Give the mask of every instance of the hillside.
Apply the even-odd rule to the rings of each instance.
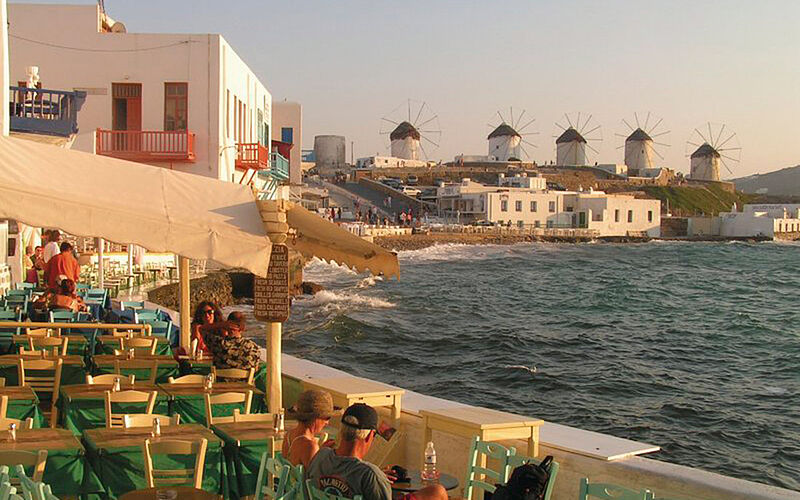
[[[791,167],[764,174],[758,174],[731,180],[735,185],[737,190],[748,193],[753,193],[766,194],[776,196],[800,196],[800,165]]]
[[[706,215],[713,215],[723,211],[730,211],[735,202],[739,208],[745,203],[751,203],[754,196],[738,192],[732,193],[723,190],[716,186],[698,187],[672,186],[642,186],[640,189],[650,197],[660,199],[663,204],[669,203],[669,209],[673,215],[680,216],[705,214]]]

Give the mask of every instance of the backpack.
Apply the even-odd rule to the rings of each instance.
[[[508,482],[504,485],[496,485],[496,490],[491,496],[491,500],[543,500],[550,475],[551,464],[553,460],[552,456],[548,455],[540,464],[525,463],[517,467],[513,470]]]

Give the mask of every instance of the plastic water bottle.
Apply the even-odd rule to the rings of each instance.
[[[155,437],[160,437],[161,435],[161,426],[160,421],[157,417],[153,419],[153,425],[152,436]]]
[[[435,481],[439,479],[439,474],[436,463],[436,453],[433,442],[428,442],[424,454],[424,462],[421,474],[421,479],[424,481]]]

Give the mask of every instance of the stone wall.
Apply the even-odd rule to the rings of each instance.
[[[200,302],[208,300],[222,307],[234,304],[233,288],[231,279],[227,272],[214,272],[202,277],[191,279],[190,286],[190,310],[193,311]],[[148,292],[148,300],[161,306],[176,311],[180,311],[179,304],[179,283],[172,283],[155,289]]]
[[[688,219],[681,217],[662,217],[661,222],[661,236],[666,238],[671,237],[686,237],[688,234]]]

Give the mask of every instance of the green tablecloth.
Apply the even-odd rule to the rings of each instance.
[[[85,376],[86,372],[84,366],[73,364],[65,364],[62,368],[62,372],[61,385],[66,385],[81,384],[85,383]],[[16,364],[0,364],[0,377],[5,378],[7,386],[19,385],[18,370]],[[39,394],[40,399],[49,401],[50,396]]]
[[[101,397],[71,397],[62,394],[57,402],[59,426],[69,430],[76,434],[81,434],[84,430],[105,427],[106,423],[105,410],[105,400]],[[119,404],[115,403],[113,409],[115,413],[142,413],[143,403]],[[153,413],[165,415],[169,413],[168,397],[164,394],[159,392]]]
[[[39,400],[34,395],[34,399],[8,399],[7,417],[22,420],[29,418],[33,419],[34,428],[40,428],[48,426],[46,421],[38,406]]]
[[[130,491],[147,488],[144,476],[144,468],[142,446],[130,446],[98,448],[92,440],[86,435],[84,439],[86,448],[87,458],[104,489],[105,498],[114,499]],[[210,492],[223,493],[227,488],[224,473],[222,448],[219,442],[208,442],[205,462],[202,489]],[[195,461],[194,457],[182,456],[155,456],[154,463],[155,468],[168,469],[193,468]]]
[[[51,486],[53,494],[59,498],[68,497],[75,497],[79,494],[84,497],[89,495],[94,496],[100,494],[104,491],[101,481],[90,466],[82,448],[73,450],[48,450],[47,462],[43,478],[43,482]]]
[[[228,490],[224,492],[225,497],[232,500],[237,500],[247,496],[253,496],[255,492],[261,457],[264,452],[271,452],[269,442],[264,439],[257,440],[239,441],[212,425],[212,429],[224,442],[224,472],[227,479],[226,485]]]
[[[196,423],[205,425],[206,419],[205,399],[203,394],[194,394],[190,395],[184,395],[172,396],[170,402],[170,415],[179,414],[181,423]],[[217,404],[212,407],[213,416],[232,416],[235,408],[244,409],[244,403],[237,404]],[[251,405],[251,413],[266,413],[266,404],[263,395],[254,395]]]

